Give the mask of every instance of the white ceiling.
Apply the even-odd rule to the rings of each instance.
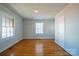
[[[69,4],[63,3],[13,3],[15,4],[11,3],[13,4],[9,4],[15,11],[16,9],[16,13],[17,11],[23,18],[30,19],[53,19],[57,13],[67,6]],[[34,10],[38,10],[38,13],[35,13]]]

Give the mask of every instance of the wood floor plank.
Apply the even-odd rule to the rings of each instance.
[[[1,53],[0,54],[2,56],[70,56],[70,54],[68,53],[62,48],[53,41],[55,40],[49,39],[44,40],[46,39],[23,39],[23,40],[19,42],[12,47],[8,49]]]

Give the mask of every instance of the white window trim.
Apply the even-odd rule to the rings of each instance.
[[[45,25],[41,22],[39,23],[38,21],[36,24],[35,22],[36,29],[35,27],[36,31],[35,30],[36,34],[43,34],[43,25]]]
[[[8,38],[8,37],[13,37],[14,36],[14,18],[13,17],[8,17],[8,16],[2,16],[2,20],[3,20],[3,17],[6,20],[6,19],[9,19],[9,27],[10,27],[10,29],[8,29],[6,28],[6,32],[5,32],[6,34],[5,34],[5,37],[3,37],[3,27],[8,27],[8,26],[6,26],[6,24],[4,26],[2,25],[2,31],[1,32],[2,32],[2,35],[1,35],[2,39]],[[11,26],[11,24],[10,24],[12,20],[12,23],[13,25]],[[10,32],[7,33],[8,30],[10,30]],[[3,21],[2,21],[2,24],[3,24]],[[8,33],[11,33],[8,35]],[[13,31],[11,32],[12,29]],[[7,18],[6,18],[7,17]],[[10,20],[11,20],[11,21]],[[6,22],[5,22],[6,23]],[[13,28],[13,29],[12,28]],[[13,33],[13,34],[12,33]]]

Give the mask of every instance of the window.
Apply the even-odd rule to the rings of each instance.
[[[14,27],[14,19],[7,17],[3,17],[2,20],[2,38],[5,38],[10,37],[14,35],[13,32],[14,34],[14,29],[13,31]]]
[[[43,23],[36,23],[36,34],[43,34]]]

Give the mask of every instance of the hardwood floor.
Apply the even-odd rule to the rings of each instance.
[[[8,49],[0,54],[2,56],[70,56],[70,54],[65,51],[63,50],[65,49],[63,49],[54,42],[53,40],[49,39],[44,40],[43,38],[43,40],[39,39],[35,40],[37,39],[32,40],[34,39],[29,39],[31,40],[27,39],[23,39],[23,40],[19,42],[12,47]]]

